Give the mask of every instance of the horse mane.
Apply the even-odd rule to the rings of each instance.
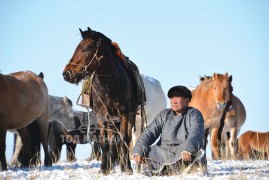
[[[125,63],[126,63],[126,61],[127,57],[123,54],[119,46],[116,42],[112,42],[111,46],[112,44],[112,48],[116,55]]]
[[[205,75],[203,76],[204,77],[200,76],[200,82],[208,80],[211,80],[212,78],[212,76],[209,76]]]
[[[204,84],[208,84],[212,82],[212,76],[209,76],[205,75],[203,76],[199,76],[200,83],[197,85],[195,89],[197,89],[200,85]]]
[[[84,39],[89,38],[93,38],[91,39],[97,40],[101,39],[109,42],[112,43],[111,39],[110,39],[103,34],[97,31],[92,30],[88,27],[89,28],[85,31],[81,31],[83,30],[79,29],[81,33],[82,38]]]

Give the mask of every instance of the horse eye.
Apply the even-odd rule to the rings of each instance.
[[[83,52],[84,53],[88,53],[86,52],[90,51],[91,47],[89,46],[86,47],[86,48],[82,50]]]

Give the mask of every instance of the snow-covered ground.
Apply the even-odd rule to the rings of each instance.
[[[0,179],[66,179],[110,179],[108,180],[117,179],[151,179],[152,178],[143,175],[139,173],[135,172],[131,175],[128,175],[120,172],[119,166],[110,174],[105,176],[99,173],[100,165],[100,161],[79,161],[72,163],[68,163],[63,161],[55,164],[51,167],[45,167],[41,166],[37,168],[33,168],[29,169],[28,168],[22,169],[12,168],[7,171],[0,172]],[[237,161],[229,160],[225,161],[217,160],[208,160],[208,168],[207,173],[198,172],[185,175],[185,176],[180,175],[174,176],[154,177],[154,179],[220,179],[269,179],[269,160],[245,161]],[[135,166],[134,160],[132,161],[133,169]]]

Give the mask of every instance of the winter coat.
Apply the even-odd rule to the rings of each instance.
[[[200,111],[192,107],[187,107],[184,113],[180,115],[176,115],[172,109],[166,109],[162,111],[158,114],[154,120],[144,131],[139,138],[136,145],[133,149],[133,155],[139,154],[143,157],[146,157],[150,159],[163,165],[170,165],[175,163],[181,159],[181,153],[184,151],[188,151],[194,155],[203,145],[204,129],[204,120],[202,115]],[[156,145],[152,145],[156,140],[160,135],[160,139]]]

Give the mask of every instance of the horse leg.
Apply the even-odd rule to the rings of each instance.
[[[100,139],[100,144],[102,151],[102,157],[101,166],[101,170],[100,172],[104,174],[108,174],[110,171],[110,166],[109,162],[110,164],[108,157],[108,150],[109,148],[107,140],[106,127],[107,123],[105,121],[103,124],[102,120],[98,120],[97,123],[100,130],[100,136],[99,141]]]
[[[111,166],[110,168],[113,169],[115,165],[117,160],[118,150],[117,146],[118,142],[118,138],[119,140],[117,133],[119,128],[115,125],[115,122],[113,125],[109,125],[108,128],[108,135],[109,147],[109,151],[108,153]]]
[[[238,160],[243,159],[243,151],[242,147],[243,149],[242,145],[243,146],[241,142],[242,141],[238,141],[238,149],[237,154],[238,152],[237,158],[240,159]]]
[[[207,139],[210,132],[209,128],[206,128],[205,130],[203,143],[203,147],[206,151],[206,147],[208,143],[208,140]]]
[[[233,127],[231,130],[231,135],[229,141],[229,149],[231,157],[232,158],[234,159],[235,157],[235,145],[237,133],[237,127]]]
[[[71,143],[67,143],[69,144],[66,144],[67,148],[67,160],[73,162],[77,160],[75,156],[75,152],[76,144]]]
[[[29,132],[31,136],[31,140],[30,144],[31,150],[31,159],[30,164],[34,166],[36,166],[41,163],[40,154],[40,136],[35,134],[39,134],[37,126],[37,124],[35,121],[33,122],[29,125],[27,126],[26,130],[29,131]]]
[[[2,165],[2,170],[5,170],[3,171],[7,170],[6,156],[5,154],[6,146],[5,142],[6,138],[6,130],[0,129],[0,160],[1,164],[0,165]]]
[[[131,162],[130,163],[129,153],[128,151],[130,146],[131,134],[132,127],[130,124],[130,123],[125,115],[124,114],[121,118],[120,131],[122,143],[121,144],[121,156],[120,163],[121,171],[124,172],[132,173]]]
[[[230,156],[229,141],[229,139],[225,139],[225,152],[226,158],[229,158]]]
[[[218,128],[214,128],[213,130],[212,128],[211,137],[211,146],[213,159],[220,159],[219,152],[219,145],[217,136],[218,134]]]
[[[98,160],[100,160],[102,154],[101,151],[100,143],[96,142],[94,142],[92,150],[93,150],[92,153],[93,153],[95,158]]]
[[[251,148],[250,144],[247,144],[244,148],[243,146],[242,152],[244,160],[249,160],[250,158],[250,154],[253,153],[253,152]]]
[[[17,133],[15,133],[14,136],[14,147],[13,154],[10,165],[13,166],[18,162],[18,157],[20,152],[22,148],[22,141],[20,135]]]
[[[56,142],[54,146],[53,155],[49,157],[52,157],[50,158],[54,157],[53,160],[54,158],[53,162],[55,162],[55,163],[59,161],[61,156],[61,152],[63,144],[63,142]]]
[[[51,166],[52,164],[52,160],[50,156],[50,154],[48,148],[48,118],[47,113],[44,113],[44,115],[40,117],[36,120],[37,123],[40,136],[40,139],[43,147],[45,158],[44,162],[45,166]]]
[[[20,138],[21,136],[22,146],[21,151],[20,151],[18,156],[18,160],[21,164],[22,167],[29,167],[33,153],[32,154],[33,150],[31,147],[32,140],[32,136],[31,136],[30,132],[27,127],[23,127],[25,128],[17,129],[17,130],[19,134]]]

